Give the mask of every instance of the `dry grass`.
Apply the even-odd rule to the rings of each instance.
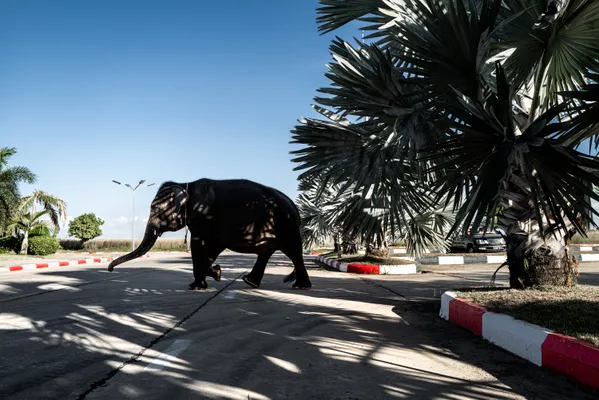
[[[583,237],[579,235],[576,235],[572,238],[571,243],[574,244],[599,244],[599,231],[595,230],[592,230],[587,232],[587,237]]]
[[[63,250],[90,251],[98,252],[105,251],[131,251],[131,239],[96,239],[86,242],[81,248],[81,243],[77,240],[69,239],[59,241]],[[187,250],[187,246],[184,242],[184,239],[158,239],[152,248],[152,251],[182,251]],[[135,240],[135,246],[139,245],[140,240]]]
[[[472,301],[485,307],[491,311],[504,313],[518,319],[526,321],[552,330],[559,333],[575,337],[599,346],[599,288],[588,286],[580,285],[573,288],[553,287],[544,287],[533,289],[522,290],[487,288],[459,291],[458,297]]]
[[[362,255],[342,255],[340,259],[337,258],[337,254],[333,252],[328,252],[330,253],[323,254],[323,256],[347,263],[360,263],[380,265],[402,265],[413,264],[414,261],[390,257],[386,258],[381,258]]]

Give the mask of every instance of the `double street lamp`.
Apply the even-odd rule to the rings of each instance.
[[[135,230],[134,226],[135,222],[135,192],[140,186],[146,182],[145,180],[140,180],[138,184],[136,185],[134,189],[129,183],[125,184],[125,186],[132,190],[132,203],[133,207],[132,224],[131,228],[132,230],[132,250],[136,249],[135,248],[135,243],[134,239],[135,235]],[[114,180],[111,181],[115,183],[121,186],[121,182]],[[155,185],[155,183],[151,183],[145,186],[148,187]]]

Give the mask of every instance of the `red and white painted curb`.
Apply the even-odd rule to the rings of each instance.
[[[378,265],[359,263],[345,263],[326,258],[322,256],[319,256],[315,259],[342,272],[348,272],[360,274],[392,274],[396,275],[411,274],[419,273],[417,264],[395,265]]]
[[[83,252],[76,251],[72,252],[58,252],[55,254],[80,254],[84,255],[101,254],[126,254],[129,252],[122,251],[118,251],[106,252],[102,251],[94,252]],[[189,253],[189,251],[152,251],[152,253]]]
[[[53,261],[45,263],[27,264],[17,265],[5,267],[0,267],[0,273],[5,272],[29,271],[42,269],[53,268],[68,266],[73,266],[89,264],[108,262],[113,260],[113,257],[103,257],[101,258],[89,258],[74,260],[57,261]],[[147,258],[151,256],[146,254],[138,258]]]
[[[442,295],[441,302],[440,317],[458,325],[502,348],[515,354],[539,366],[549,368],[578,381],[595,389],[599,389],[599,348],[575,338],[555,333],[551,330],[499,313],[490,312],[484,307],[457,297],[455,292],[446,292]]]

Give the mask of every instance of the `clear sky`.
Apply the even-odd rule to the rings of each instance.
[[[297,193],[297,176],[289,152],[297,148],[290,144],[290,131],[301,117],[315,115],[310,106],[318,88],[328,85],[325,64],[330,61],[329,44],[334,34],[320,36],[315,23],[317,0],[234,0],[223,2],[165,0],[159,1],[140,0],[50,1],[13,0],[0,2],[0,147],[16,147],[18,152],[12,159],[12,165],[25,165],[39,176],[36,185],[21,185],[24,196],[37,188],[65,199],[71,218],[92,211],[105,220],[103,238],[130,238],[131,191],[110,181],[136,184],[141,178],[156,186],[139,188],[136,193],[136,236],[140,238],[151,201],[160,183],[169,180],[184,182],[203,178],[247,178],[278,188],[295,200]],[[334,32],[348,41],[360,35],[356,24]],[[182,237],[182,231],[164,237]],[[65,237],[66,227],[59,236]]]

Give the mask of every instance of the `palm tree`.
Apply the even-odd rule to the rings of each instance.
[[[5,147],[0,149],[0,236],[5,235],[6,226],[11,214],[18,204],[20,194],[18,184],[22,182],[31,184],[36,182],[36,177],[28,168],[20,166],[9,167],[9,159],[18,151],[14,148]]]
[[[324,34],[354,20],[365,22],[371,44],[359,42],[354,46],[337,37],[330,46],[335,61],[328,66],[331,86],[318,90],[327,96],[315,98],[317,110],[329,120],[305,119],[292,131],[294,142],[305,146],[296,153],[302,180],[323,174],[330,182],[351,184],[355,192],[388,210],[385,218],[398,228],[409,226],[406,214],[414,221],[433,210],[451,205],[456,214],[447,236],[460,229],[476,231],[485,219],[485,228],[497,223],[506,233],[510,286],[518,288],[541,284],[570,284],[573,270],[568,241],[576,233],[584,234],[584,226],[596,212],[591,205],[591,199],[599,200],[592,187],[599,184],[599,160],[579,150],[583,143],[599,144],[597,108],[597,74],[599,70],[599,1],[587,0],[320,0],[318,27]],[[418,243],[420,230],[410,233]]]
[[[340,251],[339,234],[340,228],[331,220],[328,212],[330,207],[329,202],[335,196],[336,192],[334,188],[326,188],[321,194],[317,191],[319,187],[313,182],[302,182],[299,187],[301,192],[297,200],[297,204],[302,223],[301,228],[302,240],[305,247],[310,248],[324,244],[333,240],[335,245],[335,251]]]
[[[43,219],[44,216],[49,215],[48,211],[43,210],[33,213],[21,213],[13,217],[7,227],[7,233],[17,236],[23,236],[24,241],[33,236],[52,236],[54,233],[53,227],[50,221]],[[21,247],[21,253],[24,254],[27,252],[27,247],[23,253],[23,247]]]
[[[20,254],[27,254],[28,246],[28,239],[32,229],[38,230],[48,228],[47,232],[55,236],[60,232],[60,224],[65,222],[67,217],[66,203],[57,197],[42,191],[36,189],[31,196],[26,196],[21,199],[17,210],[13,216],[10,226],[11,233],[24,235],[20,251]],[[47,222],[39,219],[44,216],[48,216]],[[37,210],[37,205],[41,205],[41,211]]]

